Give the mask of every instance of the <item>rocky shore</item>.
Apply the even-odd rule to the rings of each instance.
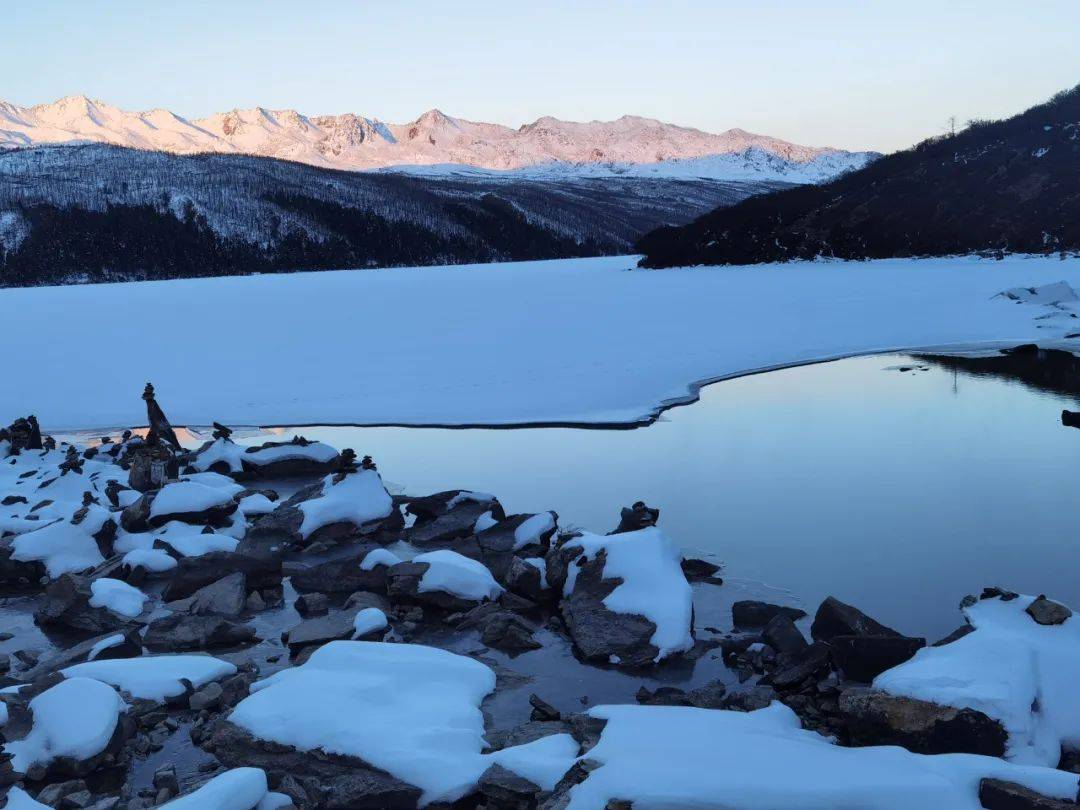
[[[373,459],[300,437],[246,448],[223,425],[198,449],[182,448],[147,386],[149,433],[128,431],[80,446],[53,441],[30,416],[0,431],[0,640],[0,787],[10,808],[219,808],[223,809],[448,807],[499,810],[678,807],[1075,808],[1080,770],[1080,703],[1070,678],[1080,664],[1080,626],[1069,608],[1045,596],[1024,596],[996,586],[963,598],[955,632],[940,640],[907,637],[831,596],[814,610],[727,597],[718,564],[684,557],[656,510],[639,501],[621,510],[608,534],[561,527],[557,511],[508,515],[495,495],[462,489],[430,494],[390,494]]]

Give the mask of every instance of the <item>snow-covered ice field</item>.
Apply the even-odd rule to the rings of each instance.
[[[141,389],[151,379],[175,424],[310,424],[486,424],[630,422],[647,418],[662,404],[687,397],[695,383],[766,368],[884,350],[1057,340],[1080,327],[1080,322],[1044,306],[992,298],[1005,288],[1079,280],[1080,260],[1048,258],[889,260],[866,263],[815,263],[654,271],[636,270],[634,256],[508,264],[305,273],[0,291],[6,385],[0,387],[0,424],[33,411],[47,430],[124,426],[145,421]]]

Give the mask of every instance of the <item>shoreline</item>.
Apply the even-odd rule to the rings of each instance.
[[[687,395],[665,399],[636,420],[622,421],[536,420],[523,422],[465,423],[443,422],[371,422],[319,421],[252,424],[233,423],[231,427],[248,430],[269,430],[281,428],[395,428],[457,430],[508,430],[554,428],[585,430],[636,430],[654,425],[666,411],[695,404],[700,400],[702,390],[712,385],[762,374],[841,361],[856,358],[896,354],[913,355],[973,356],[1013,347],[1029,341],[1007,339],[984,342],[884,348],[865,351],[839,353],[751,368],[704,378],[687,383]],[[132,429],[144,429],[146,425],[109,425],[73,428],[44,425],[43,429],[63,436],[82,436],[93,433]],[[1080,352],[1080,342],[1059,339],[1039,343],[1040,349],[1058,349],[1075,353]],[[207,428],[211,425],[177,422],[176,427],[187,429]]]

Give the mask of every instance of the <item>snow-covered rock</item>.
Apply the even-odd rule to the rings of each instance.
[[[372,550],[365,555],[360,563],[361,570],[367,571],[371,571],[380,566],[390,567],[403,561],[397,555],[385,548],[378,548]]]
[[[939,705],[976,710],[1001,723],[1008,734],[1006,758],[1019,763],[1057,766],[1064,743],[1074,747],[1080,739],[1080,702],[1072,675],[1080,669],[1080,620],[1072,614],[1060,624],[1042,625],[1027,612],[1036,599],[1030,596],[1006,597],[992,596],[963,607],[963,614],[975,630],[949,644],[921,649],[912,659],[876,677],[874,687],[890,694],[918,699]]]
[[[97,660],[74,665],[61,671],[68,678],[89,678],[111,685],[137,698],[159,701],[185,694],[186,688],[182,680],[188,681],[197,689],[208,683],[237,673],[236,665],[207,655],[186,654],[182,655],[157,655],[123,659]]]
[[[480,702],[495,686],[494,673],[480,662],[426,646],[338,640],[316,650],[304,665],[284,670],[252,685],[252,694],[233,709],[226,728],[215,734],[215,753],[230,765],[233,758],[269,757],[257,744],[259,739],[304,752],[324,752],[350,758],[354,764],[344,773],[371,773],[370,788],[408,794],[424,801],[451,801],[465,795],[487,765],[480,753],[484,744]],[[347,789],[348,779],[323,781],[326,790]],[[256,742],[244,744],[241,739],[249,736]],[[302,760],[287,760],[301,768]],[[239,739],[236,730],[246,733]]]
[[[141,568],[150,573],[164,573],[176,567],[178,561],[162,549],[133,549],[125,554],[122,559],[122,564],[130,569]]]
[[[640,706],[599,706],[588,711],[590,717],[606,722],[598,742],[586,756],[598,764],[579,785],[568,788],[566,810],[594,810],[618,799],[639,807],[688,807],[766,810],[778,807],[821,810],[849,807],[864,810],[908,810],[916,806],[944,810],[980,810],[980,782],[987,777],[1017,783],[1048,797],[1072,801],[1077,796],[1078,776],[1051,768],[1018,766],[996,758],[961,754],[930,756],[912,754],[899,747],[844,748],[815,733],[801,729],[797,716],[786,706],[778,703],[749,713],[680,707]]]
[[[148,598],[143,592],[123,581],[110,578],[99,578],[90,583],[91,596],[89,600],[89,606],[104,608],[118,615],[129,619],[137,616],[141,613]]]
[[[414,601],[429,604],[447,610],[467,610],[482,601],[496,599],[503,591],[490,572],[483,564],[451,550],[442,549],[418,555],[410,561],[397,564],[388,570],[388,591],[392,600]]]
[[[11,765],[16,772],[27,774],[36,769],[49,770],[55,763],[62,775],[83,775],[93,768],[97,757],[111,747],[118,748],[116,736],[120,716],[126,709],[126,704],[112,687],[97,680],[75,677],[63,681],[33,698],[28,705],[33,715],[33,726],[23,739],[10,741],[3,745],[3,752],[12,756]]]
[[[561,611],[576,646],[587,659],[597,659],[628,666],[642,666],[690,649],[694,645],[692,591],[681,568],[682,550],[657,527],[610,535],[581,534],[570,538],[549,552],[547,559],[548,578],[554,586],[562,589]]]
[[[362,469],[346,474],[337,473],[325,476],[320,482],[297,493],[258,520],[252,530],[253,536],[279,537],[292,543],[308,543],[318,541],[337,542],[353,540],[387,527],[400,525],[401,518],[376,469]]]
[[[264,810],[263,802],[267,798],[268,792],[266,775],[261,769],[240,767],[221,773],[197,789],[163,805],[171,810]]]
[[[312,442],[300,437],[294,437],[290,442],[267,442],[259,446],[246,448],[241,460],[245,470],[256,472],[265,477],[281,477],[330,473],[338,467],[339,455],[335,448],[320,442]]]
[[[236,511],[237,506],[230,492],[191,480],[166,485],[153,497],[149,505],[147,521],[151,527],[158,527],[172,521],[179,521],[200,526],[209,524],[218,525]],[[138,508],[134,505],[125,510],[125,517],[128,510]]]
[[[41,563],[50,578],[56,578],[63,574],[82,571],[96,566],[104,561],[97,539],[110,523],[115,527],[109,512],[100,506],[90,505],[81,519],[76,516],[80,510],[75,510],[65,518],[59,518],[38,529],[20,534],[12,541],[10,558],[16,562]]]
[[[387,619],[385,613],[378,608],[370,607],[359,610],[354,618],[353,626],[354,632],[352,638],[359,639],[379,632],[387,627]]]
[[[238,474],[244,471],[242,460],[244,453],[244,448],[227,438],[218,438],[200,448],[190,462],[192,467],[199,472],[211,471],[226,474]]]

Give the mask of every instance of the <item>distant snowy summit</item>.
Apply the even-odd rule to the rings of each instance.
[[[497,124],[466,121],[432,110],[407,124],[389,124],[351,113],[310,117],[293,110],[245,109],[189,120],[163,109],[132,113],[82,96],[69,96],[50,104],[23,107],[0,101],[0,149],[52,144],[98,142],[171,153],[240,153],[290,160],[321,167],[348,170],[388,169],[428,174],[503,173],[537,179],[614,176],[730,180],[775,180],[797,183],[822,182],[848,170],[862,168],[878,154],[803,146],[733,128],[717,135],[631,115],[614,121],[578,123],[545,117],[516,129]]]

